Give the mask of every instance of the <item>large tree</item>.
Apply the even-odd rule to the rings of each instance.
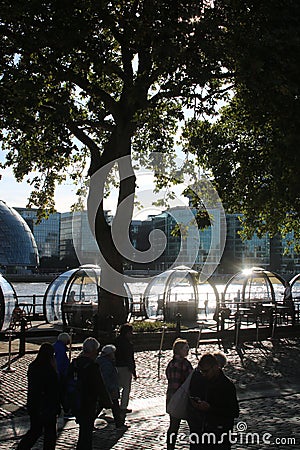
[[[266,13],[271,15],[275,1],[268,2],[265,11],[258,7],[261,2],[231,0],[201,1],[147,0],[100,1],[78,0],[53,1],[27,0],[11,2],[3,0],[1,4],[1,62],[0,94],[2,99],[0,114],[2,132],[2,146],[6,151],[7,166],[12,166],[18,181],[29,173],[37,172],[32,181],[34,189],[30,199],[31,203],[52,212],[55,185],[64,179],[67,168],[74,167],[71,177],[80,177],[86,160],[90,161],[88,174],[93,180],[100,171],[106,174],[106,168],[112,168],[115,160],[119,174],[119,205],[126,197],[132,199],[135,189],[135,177],[131,159],[133,152],[144,161],[153,150],[162,153],[166,167],[175,151],[175,137],[178,123],[189,109],[194,109],[196,115],[214,116],[217,103],[227,92],[240,93],[246,111],[251,110],[251,93],[257,88],[249,83],[245,62],[248,58],[250,67],[256,67],[257,58],[248,51],[243,52],[248,41],[259,46],[260,35],[255,33],[256,21],[263,30],[263,20]],[[113,301],[110,293],[110,267],[122,275],[123,257],[114,243],[111,226],[106,222],[102,202],[104,186],[101,178],[98,189],[100,201],[95,218],[95,234],[102,258],[103,300],[100,304],[100,316],[113,313],[116,322],[123,322],[126,316],[121,293],[122,277],[117,277],[120,286],[111,288],[114,292],[118,292]],[[187,149],[197,152],[201,164],[213,147],[212,142],[195,150],[195,126],[188,125],[186,136],[193,138]],[[218,185],[226,192],[227,184],[218,182],[218,169],[228,162],[215,157],[206,167],[214,169]],[[131,216],[132,203],[121,213]],[[233,173],[231,167],[224,173],[223,181]],[[199,131],[204,124],[194,121]],[[158,170],[159,185],[164,182]],[[247,40],[249,23],[253,27]],[[125,233],[116,227],[115,234]],[[263,105],[258,114],[263,115]],[[241,37],[246,44],[240,45]],[[265,62],[263,53],[261,65]]]
[[[148,152],[158,151],[167,156],[174,152],[174,141],[178,121],[183,118],[183,110],[198,101],[204,102],[204,96],[210,109],[218,96],[218,91],[227,75],[222,62],[222,10],[210,7],[210,2],[204,1],[143,0],[107,1],[73,0],[72,1],[28,0],[15,2],[1,1],[1,112],[2,144],[7,153],[7,165],[12,166],[18,181],[31,172],[39,173],[33,178],[33,190],[30,203],[50,211],[54,208],[53,195],[56,183],[65,177],[67,166],[84,167],[85,157],[91,159],[88,174],[91,178],[103,169],[104,174],[117,161],[120,180],[118,204],[135,192],[135,177],[131,162],[131,156],[133,149],[145,158]],[[111,277],[111,271],[122,274],[123,258],[113,240],[111,227],[105,219],[101,200],[95,218],[95,234],[102,258],[102,299],[99,312],[101,317],[112,313],[117,323],[126,320],[122,291],[122,277]],[[98,197],[103,199],[103,176],[99,183]],[[130,216],[133,202],[122,213]],[[115,236],[125,232],[115,226]],[[112,301],[110,290],[117,293]]]

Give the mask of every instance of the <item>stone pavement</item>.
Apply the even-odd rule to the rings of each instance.
[[[240,402],[240,416],[236,421],[233,449],[239,450],[250,449],[271,449],[300,448],[300,421],[299,412],[300,390],[300,357],[299,348],[300,340],[296,337],[273,342],[265,341],[258,347],[248,344],[242,362],[234,348],[227,348],[228,363],[225,369],[226,374],[235,382]],[[172,353],[170,350],[163,352],[163,358],[157,358],[158,352],[150,351],[136,353],[138,379],[132,386],[130,406],[134,412],[127,415],[128,430],[115,430],[110,411],[101,415],[95,424],[94,448],[104,450],[159,450],[165,448],[165,435],[168,425],[168,416],[165,412],[165,399],[166,381],[164,372]],[[28,365],[36,355],[27,352],[23,358],[13,357],[11,366],[17,370],[11,373],[0,372],[1,393],[0,402],[0,450],[13,449],[20,437],[28,429],[28,417],[26,413],[26,374]],[[57,449],[75,449],[79,427],[71,420],[65,423],[59,418]],[[185,450],[189,449],[188,440],[188,428],[186,422],[182,421],[177,448]],[[201,345],[200,352],[219,350],[217,345]],[[193,348],[188,356],[194,367],[197,363],[197,359]],[[0,356],[0,369],[5,368],[7,356]],[[34,447],[35,450],[43,448],[41,439]],[[160,375],[158,378],[158,364],[160,360]]]

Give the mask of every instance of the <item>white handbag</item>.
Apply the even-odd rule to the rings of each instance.
[[[190,382],[194,371],[192,371],[181,386],[177,390],[173,395],[170,400],[167,404],[167,408],[166,409],[167,413],[174,417],[178,419],[187,419],[187,406],[189,399],[189,392]]]

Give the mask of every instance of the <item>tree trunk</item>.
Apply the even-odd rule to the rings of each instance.
[[[124,256],[118,249],[117,241],[125,232],[129,232],[129,224],[132,217],[135,188],[135,178],[131,163],[130,151],[131,147],[130,132],[123,131],[113,135],[107,144],[98,164],[96,165],[91,162],[92,172],[88,204],[88,211],[91,228],[95,230],[95,236],[100,252],[101,280],[99,290],[98,315],[95,327],[98,332],[126,322],[129,311],[129,302],[127,292],[124,286],[123,265]],[[103,208],[103,200],[104,186],[107,175],[116,161],[118,165],[120,180],[118,209],[111,225],[107,224]],[[119,206],[125,199],[127,208],[122,208],[122,213]]]

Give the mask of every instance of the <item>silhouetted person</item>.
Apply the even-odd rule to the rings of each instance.
[[[70,363],[67,353],[67,345],[70,344],[71,339],[68,333],[63,332],[58,335],[57,340],[54,345],[54,349],[56,364],[59,380],[60,390],[60,394],[61,402],[65,412],[67,412],[68,407],[65,404],[66,384],[67,380],[67,376]]]
[[[67,303],[74,303],[76,302],[75,297],[76,293],[73,289],[69,294],[67,299]]]
[[[190,444],[190,449],[196,450],[216,449],[229,450],[231,447],[229,437],[229,431],[233,429],[234,422],[234,418],[239,416],[239,409],[235,387],[231,380],[225,376],[216,358],[211,354],[204,354],[200,360],[196,371],[193,373],[190,384],[190,400],[188,404],[188,421],[190,429],[190,434],[193,438]]]
[[[173,395],[186,379],[193,369],[191,364],[186,358],[188,354],[189,350],[189,346],[187,341],[179,338],[180,339],[176,339],[173,345],[173,358],[168,364],[166,371],[166,376],[168,381],[167,394],[166,402],[169,402]],[[167,450],[173,450],[175,447],[178,432],[181,420],[174,417],[170,414],[170,424],[167,433]]]
[[[120,328],[120,334],[116,340],[116,366],[118,371],[119,377],[119,386],[121,390],[121,409],[124,415],[127,413],[132,412],[132,410],[127,408],[129,401],[129,397],[131,388],[132,378],[137,379],[133,342],[132,344],[133,329],[132,325],[128,324],[123,324]]]
[[[122,415],[119,402],[120,395],[118,379],[118,373],[115,364],[115,354],[116,348],[113,344],[108,344],[103,347],[100,355],[96,361],[99,365],[103,380],[110,395],[112,402],[112,410],[116,427],[119,428],[124,426],[124,415]]]
[[[30,428],[20,442],[17,448],[19,450],[26,450],[31,449],[39,437],[44,433],[44,439],[43,450],[54,450],[56,441],[56,426],[57,416],[60,412],[59,387],[58,377],[56,369],[53,346],[49,343],[43,343],[40,348],[36,358],[29,366],[28,371],[28,386],[27,407],[30,418]]]
[[[80,401],[79,410],[77,414],[76,419],[79,425],[79,436],[77,444],[77,450],[92,450],[92,435],[94,426],[94,422],[101,409],[105,408],[111,408],[111,402],[103,382],[99,367],[95,360],[97,356],[100,345],[98,341],[92,337],[88,337],[83,343],[82,351],[78,357],[73,360],[70,366],[70,371],[75,365],[80,387]]]

